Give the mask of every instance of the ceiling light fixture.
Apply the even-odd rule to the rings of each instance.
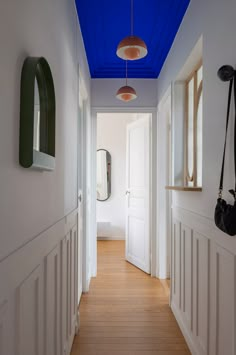
[[[145,57],[148,53],[146,44],[145,43],[142,39],[138,37],[133,35],[133,26],[134,28],[133,21],[134,23],[133,16],[133,0],[131,0],[131,35],[126,37],[122,39],[117,48],[117,52],[116,53],[119,58],[126,60],[137,60]]]
[[[116,98],[125,102],[128,102],[137,98],[137,96],[136,91],[132,87],[127,85],[127,60],[126,62],[126,85],[122,87],[118,90],[116,94]]]

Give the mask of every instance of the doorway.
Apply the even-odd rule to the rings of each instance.
[[[137,267],[149,274],[151,273],[151,256],[153,231],[152,226],[151,205],[152,201],[151,196],[152,178],[151,131],[152,115],[149,113],[102,113],[97,113],[96,121],[97,123],[96,167],[97,166],[96,186],[97,240],[123,240],[125,243],[125,259]]]

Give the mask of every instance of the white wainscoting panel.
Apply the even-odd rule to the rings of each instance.
[[[5,300],[0,302],[0,355],[4,355],[8,353],[8,345],[7,338],[8,340],[7,333],[7,301]]]
[[[45,355],[55,354],[60,353],[60,323],[59,321],[60,315],[60,267],[59,269],[60,261],[60,249],[58,244],[45,258],[45,322],[44,330],[45,334]]]
[[[188,227],[182,224],[181,235],[181,270],[180,274],[182,278],[181,290],[182,300],[181,308],[183,313],[184,322],[189,329],[193,330],[193,235],[192,230]]]
[[[235,313],[236,310],[235,305],[236,300],[235,287],[235,279],[236,275],[235,270],[235,255],[229,252],[215,244],[211,248],[211,267],[213,271],[211,286],[212,286],[212,294],[215,294],[211,301],[211,318],[212,324],[211,335],[212,341],[210,350],[212,355],[229,354],[236,354],[236,348],[235,343],[236,331],[235,322],[236,318]]]
[[[67,349],[68,345],[67,328],[68,330],[67,318],[68,308],[67,306],[65,307],[64,305],[67,305],[67,256],[66,250],[67,244],[68,236],[65,236],[61,242],[61,279],[62,277],[61,286],[61,316],[61,348],[63,349],[63,353],[64,355],[64,351]]]
[[[180,230],[181,225],[177,220],[173,225],[172,247],[172,298],[173,304],[175,304],[180,310],[181,306],[181,254],[181,228]]]
[[[69,355],[72,345],[75,332],[78,326],[77,308],[78,300],[78,279],[78,270],[81,259],[78,265],[78,246],[82,244],[78,239],[78,226],[77,209],[69,215],[41,234],[4,260],[0,264],[0,355]]]
[[[196,232],[193,232],[193,271],[194,269],[193,278],[193,326],[192,330],[195,337],[195,342],[198,346],[198,352],[205,355],[209,353],[209,341],[208,343],[209,335],[209,279],[209,241],[207,238]]]
[[[43,268],[40,264],[18,287],[16,291],[16,306],[17,310],[16,321],[16,354],[19,355],[29,354],[36,355],[43,355],[43,307]]]
[[[173,209],[172,242],[172,256],[171,307],[181,328],[190,348],[192,354],[203,355],[236,355],[236,239],[221,233],[214,225],[213,221],[177,207]]]

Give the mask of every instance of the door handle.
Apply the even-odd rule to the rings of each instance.
[[[129,195],[130,193],[130,191],[128,189],[126,192],[126,195]]]

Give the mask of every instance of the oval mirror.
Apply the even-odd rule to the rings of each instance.
[[[111,156],[109,152],[107,150],[103,149],[99,149],[98,151],[97,149],[97,200],[99,201],[103,201],[107,200],[110,197],[111,193]]]

